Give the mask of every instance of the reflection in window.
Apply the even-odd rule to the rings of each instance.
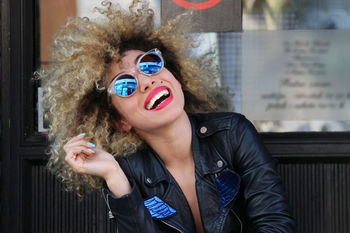
[[[243,23],[243,33],[218,33],[218,48],[220,56],[220,63],[223,71],[222,78],[224,84],[232,87],[235,93],[233,99],[236,111],[246,114],[242,108],[242,97],[248,97],[253,91],[246,90],[242,94],[242,81],[247,81],[248,77],[243,77],[244,67],[248,67],[247,69],[255,69],[251,64],[258,64],[259,61],[254,61],[254,56],[250,56],[250,61],[243,61],[243,57],[246,57],[247,53],[243,46],[247,39],[254,40],[256,46],[264,47],[268,46],[262,42],[261,37],[264,33],[278,39],[278,34],[283,35],[285,30],[294,30],[290,32],[297,36],[303,32],[297,30],[314,30],[316,34],[318,30],[331,29],[350,29],[350,2],[343,0],[334,1],[302,0],[244,0]],[[293,131],[350,131],[350,125],[349,118],[345,119],[348,116],[337,114],[336,110],[330,109],[324,112],[324,115],[332,115],[332,120],[313,120],[325,118],[322,116],[310,119],[288,120],[283,119],[275,120],[263,120],[258,112],[253,118],[255,126],[261,131],[272,131],[276,132]],[[348,57],[329,55],[330,53],[321,57],[330,70],[325,70],[326,72],[339,75],[335,77],[330,75],[325,77],[331,80],[340,77],[344,72],[344,67],[350,66]],[[256,55],[256,58],[266,57],[266,62],[260,62],[267,69],[260,72],[259,77],[265,80],[269,79],[269,75],[275,71],[278,72],[280,66],[285,64],[279,63],[279,56],[285,57],[284,53],[277,54],[272,51],[264,51],[263,56]],[[336,35],[344,35],[343,41],[350,41],[349,34],[335,34]],[[350,107],[350,98],[345,98],[345,106]],[[289,119],[293,119],[295,112],[289,111],[288,114]],[[273,67],[265,63],[272,60],[276,61]],[[249,36],[249,33],[256,31],[255,35]],[[335,65],[329,66],[333,62],[336,61]],[[343,90],[341,94],[348,95]],[[273,79],[268,81],[273,84]],[[248,107],[254,108],[254,104]],[[290,77],[297,78],[297,75]],[[260,88],[264,88],[263,84]]]

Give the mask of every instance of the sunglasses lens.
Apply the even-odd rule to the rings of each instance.
[[[118,95],[125,97],[132,95],[135,92],[137,88],[137,81],[133,76],[128,74],[124,74],[124,75],[119,76],[115,82],[114,85],[115,90]]]
[[[162,58],[159,55],[151,53],[149,54],[148,54],[143,57],[142,58],[139,63],[139,67],[142,72],[146,74],[153,74],[157,73],[161,70],[163,66],[163,62]]]

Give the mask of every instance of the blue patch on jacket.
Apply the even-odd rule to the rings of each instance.
[[[238,192],[240,185],[240,179],[239,175],[236,174],[231,171],[224,171],[220,176],[216,178],[216,186],[219,193],[221,203],[222,207],[225,207],[234,199]]]
[[[176,210],[171,207],[157,196],[155,196],[153,197],[148,199],[144,201],[144,204],[149,211],[152,217],[155,218],[160,219],[168,217],[176,213]]]

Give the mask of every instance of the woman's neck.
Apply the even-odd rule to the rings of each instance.
[[[187,161],[192,161],[191,141],[192,143],[192,131],[190,121],[185,111],[182,115],[173,122],[165,127],[163,127],[152,132],[137,132],[147,143],[158,154],[163,161],[167,167],[171,167],[176,166]]]

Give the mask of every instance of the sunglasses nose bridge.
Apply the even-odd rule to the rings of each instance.
[[[135,76],[137,76],[139,73],[138,69],[135,67],[133,68],[128,72],[131,74]]]

